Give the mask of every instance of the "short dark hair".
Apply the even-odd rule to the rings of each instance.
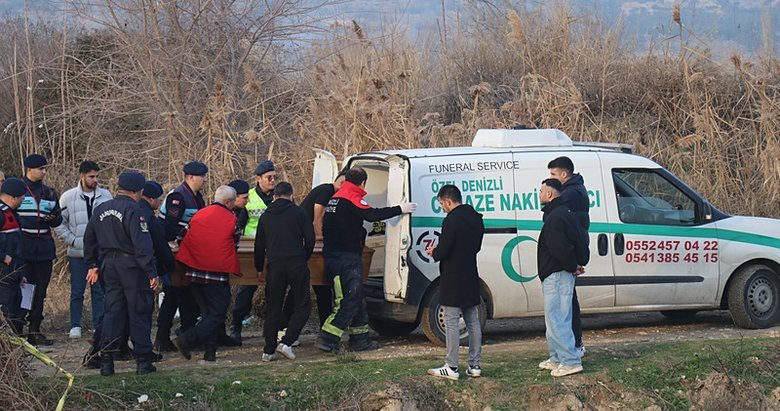
[[[292,185],[288,182],[280,182],[276,184],[274,191],[274,196],[281,197],[290,197],[293,193],[293,189]]]
[[[350,182],[356,185],[360,185],[366,181],[368,177],[364,169],[360,167],[352,167],[346,172],[345,176],[345,180]]]
[[[448,184],[441,187],[437,195],[437,199],[447,199],[451,200],[456,203],[462,203],[462,196],[460,191],[456,185]]]
[[[574,165],[571,159],[565,156],[560,157],[556,158],[548,163],[547,167],[548,169],[557,168],[565,170],[571,175],[574,173]]]
[[[553,178],[549,178],[542,181],[542,185],[545,185],[556,190],[559,194],[562,190],[562,183],[558,180]]]
[[[84,174],[88,173],[92,171],[100,171],[100,167],[99,166],[96,162],[87,160],[81,163],[79,167],[79,173]]]

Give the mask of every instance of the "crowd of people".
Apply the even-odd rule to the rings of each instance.
[[[35,345],[53,344],[41,330],[45,299],[56,253],[53,231],[65,242],[71,281],[69,338],[82,338],[82,316],[85,289],[91,292],[93,339],[83,364],[107,376],[114,375],[114,360],[135,358],[139,375],[155,371],[162,352],[177,352],[189,360],[193,351],[202,349],[204,361],[215,361],[218,347],[242,345],[242,321],[250,314],[256,286],[242,286],[235,292],[229,334],[225,327],[231,300],[230,277],[242,275],[237,252],[240,237],[253,238],[257,283],[264,283],[264,346],[261,361],[274,361],[280,356],[295,360],[294,349],[311,312],[309,264],[316,241],[323,241],[324,283],[313,285],[321,330],[314,346],[326,352],[340,353],[343,334],[348,334],[348,351],[365,351],[380,348],[370,336],[362,282],[365,221],[375,222],[416,211],[415,202],[374,209],[365,201],[367,174],[360,166],[341,171],[333,183],[318,185],[297,206],[291,183],[277,181],[274,162],[263,160],[255,170],[255,185],[237,179],[217,188],[209,205],[201,192],[207,183],[208,165],[195,161],[183,165],[184,181],[165,195],[162,185],[133,170],[120,173],[114,195],[99,185],[100,166],[91,160],[80,163],[78,184],[61,195],[43,182],[48,164],[46,157],[33,153],[25,158],[22,178],[0,176],[0,258],[0,309],[13,331]],[[540,193],[545,222],[539,240],[538,265],[544,292],[549,359],[538,365],[558,377],[582,371],[580,356],[584,355],[574,277],[583,273],[588,257],[588,200],[583,181],[569,158],[561,157],[549,162],[550,178],[543,181]],[[481,248],[484,231],[482,215],[463,202],[458,187],[446,184],[437,195],[446,216],[438,243],[425,251],[440,264],[442,304],[445,310],[447,351],[444,366],[427,370],[429,375],[458,380],[459,317],[463,316],[469,333],[468,377],[481,377],[481,333],[478,310],[481,299],[476,257]],[[151,339],[155,291],[165,292],[158,312],[155,339]],[[33,289],[31,303],[23,310],[21,285]],[[179,329],[173,332],[175,312],[180,312]]]

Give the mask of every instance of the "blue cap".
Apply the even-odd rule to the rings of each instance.
[[[143,196],[154,199],[158,198],[162,195],[163,191],[162,186],[158,183],[149,179],[145,184],[143,188]]]
[[[23,196],[26,192],[26,187],[24,182],[20,178],[12,177],[5,180],[0,188],[1,192],[14,197],[18,197]]]
[[[118,186],[121,188],[129,191],[138,192],[144,189],[146,181],[144,177],[141,173],[134,171],[126,171],[121,173],[118,177]]]
[[[29,168],[39,168],[44,166],[48,164],[47,159],[43,155],[37,154],[29,154],[23,161],[24,167]]]
[[[202,176],[208,173],[208,169],[207,165],[201,162],[196,161],[192,161],[185,164],[183,168],[184,174],[189,175]]]
[[[245,194],[248,193],[250,188],[248,183],[246,181],[242,180],[235,180],[228,183],[228,185],[236,190],[237,195]]]
[[[275,170],[274,165],[274,163],[270,160],[267,160],[263,161],[256,167],[255,172],[256,175],[262,175],[268,172],[273,171]]]

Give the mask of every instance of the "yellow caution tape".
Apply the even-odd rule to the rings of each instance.
[[[36,347],[30,344],[26,339],[6,334],[0,334],[0,338],[5,340],[12,344],[20,346],[46,364],[53,367],[64,374],[68,377],[68,384],[65,391],[61,397],[55,410],[59,411],[63,410],[66,398],[73,385],[75,377],[72,374],[58,366],[53,360],[43,353],[39,351]]]

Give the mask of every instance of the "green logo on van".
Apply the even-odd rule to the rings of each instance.
[[[534,238],[527,236],[518,236],[507,242],[502,251],[501,258],[502,268],[507,276],[514,281],[523,283],[531,281],[538,276],[527,277],[522,275],[516,271],[512,264],[512,254],[517,245],[523,242],[528,241],[537,242]]]

